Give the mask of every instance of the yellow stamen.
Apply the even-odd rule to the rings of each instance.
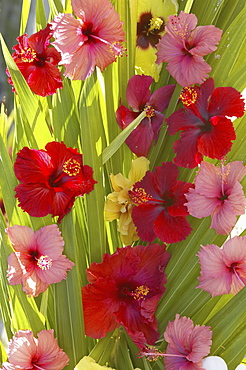
[[[25,62],[29,62],[29,63],[33,61],[36,57],[36,53],[33,49],[29,47],[25,47],[22,51],[21,49],[20,56],[22,61]]]
[[[188,106],[195,103],[197,99],[198,94],[197,93],[195,89],[191,87],[184,87],[181,92],[180,97],[181,100],[185,106]]]
[[[155,17],[151,18],[149,23],[149,27],[148,31],[150,32],[155,30],[159,30],[161,27],[164,21],[160,18],[158,17]]]
[[[149,194],[142,188],[135,188],[134,190],[129,192],[129,194],[133,203],[138,204],[142,204],[154,198]]]
[[[149,287],[145,285],[143,285],[138,287],[137,287],[133,293],[134,300],[135,299],[139,300],[142,299],[146,299],[144,298],[148,295],[149,291]]]
[[[69,177],[70,176],[77,176],[79,174],[81,167],[80,163],[75,160],[70,158],[70,159],[66,161],[63,165],[63,172],[67,173]]]
[[[150,105],[146,105],[148,106],[145,106],[144,110],[147,118],[148,116],[149,118],[155,116],[155,112],[154,108]]]

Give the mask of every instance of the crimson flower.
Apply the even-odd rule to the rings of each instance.
[[[61,74],[57,66],[61,59],[61,55],[54,47],[50,45],[49,41],[53,34],[48,23],[46,28],[32,35],[28,38],[27,34],[17,37],[18,44],[13,47],[15,51],[12,56],[20,71],[24,77],[32,91],[36,94],[44,97],[45,96],[54,94],[58,88],[62,88],[62,83]],[[7,73],[9,77],[8,82],[13,86],[13,82],[7,69]]]
[[[6,229],[8,235],[10,240],[13,245],[15,252],[11,253],[8,258],[8,268],[7,275],[10,285],[22,284],[23,291],[30,296],[37,296],[46,290],[50,284],[57,283],[66,278],[66,272],[72,268],[74,263],[67,259],[65,255],[62,255],[64,243],[64,241],[57,225],[51,225],[45,226],[35,232],[30,228],[26,226],[15,225]]]
[[[79,18],[75,18],[72,14],[58,14],[51,23],[51,26],[54,31],[54,36],[55,40],[53,44],[62,54],[61,64],[65,65],[65,76],[75,80],[79,79],[84,80],[92,74],[97,65],[102,71],[110,64],[116,60],[116,56],[121,56],[124,51],[122,44],[124,41],[124,33],[120,19],[114,8],[109,0],[70,0],[74,14]]]
[[[195,217],[200,218],[211,215],[212,222],[210,227],[215,229],[218,234],[229,234],[237,220],[236,215],[243,215],[245,212],[246,200],[242,186],[240,182],[246,173],[246,166],[243,165],[243,162],[237,161],[229,163],[225,166],[217,167],[210,163],[203,161],[200,166],[200,170],[195,179],[195,187],[189,190],[189,192],[185,195],[188,201],[186,205],[190,214]]]
[[[59,215],[58,223],[60,223],[63,217],[70,212],[75,200],[75,196],[82,196],[86,193],[90,193],[94,188],[95,181],[92,176],[93,173],[92,168],[82,163],[82,155],[75,149],[69,148],[62,142],[54,142],[47,143],[46,150],[36,150],[25,147],[18,153],[14,168],[16,176],[20,183],[15,189],[17,197],[19,201],[19,206],[31,216],[38,217],[42,217],[50,214],[54,217]]]
[[[4,362],[2,365],[4,370],[24,370],[28,369],[33,370],[39,369],[50,370],[62,370],[69,363],[69,359],[66,353],[58,346],[57,341],[54,337],[54,332],[52,328],[51,330],[43,330],[38,333],[36,339],[34,336],[32,331],[28,330],[20,330],[16,333],[11,341],[10,340],[8,351],[8,362]]]
[[[189,14],[181,11],[179,16],[173,15],[169,16],[167,24],[165,28],[166,32],[157,45],[157,64],[164,62],[168,63],[166,68],[169,72],[176,80],[183,87],[195,84],[200,84],[208,77],[208,73],[211,71],[211,67],[204,61],[203,56],[211,53],[217,49],[216,45],[219,43],[222,35],[222,30],[212,25],[209,25],[196,27],[197,23],[197,17],[193,14]]]
[[[196,167],[202,160],[204,155],[212,158],[221,159],[231,150],[232,142],[236,137],[232,121],[228,118],[233,116],[240,117],[244,115],[244,102],[240,93],[235,89],[231,87],[222,87],[214,88],[214,81],[211,77],[199,87],[198,86],[185,88],[181,94],[181,99],[185,107],[180,109],[172,114],[167,120],[168,129],[171,136],[181,130],[180,139],[174,143],[174,152],[178,155],[173,159],[178,166],[192,168]]]
[[[178,167],[171,162],[167,162],[155,168],[154,172],[147,171],[145,177],[140,181],[135,184],[133,190],[129,192],[131,196],[132,200],[135,204],[132,211],[133,222],[137,228],[137,232],[140,238],[145,241],[152,242],[157,237],[164,242],[169,243],[175,243],[185,239],[189,235],[192,229],[185,217],[189,214],[185,205],[186,199],[184,194],[187,193],[188,189],[193,186],[192,184],[177,180],[178,174]]]
[[[155,313],[157,306],[159,300],[165,291],[166,276],[164,270],[169,260],[170,256],[165,247],[158,244],[153,244],[148,246],[139,245],[135,247],[128,246],[123,248],[118,248],[116,252],[112,255],[105,254],[102,263],[92,263],[87,270],[87,278],[90,283],[82,288],[83,307],[86,335],[95,338],[101,338],[121,325],[122,324],[131,338],[139,348],[143,348],[145,343],[154,344],[159,337],[157,330],[157,321],[155,317]]]
[[[164,115],[161,113],[168,105],[175,87],[175,85],[169,85],[159,88],[152,95],[150,91],[150,86],[153,81],[153,77],[142,75],[135,75],[129,79],[126,92],[127,101],[132,110],[122,105],[117,109],[116,114],[117,124],[124,130],[142,111],[146,111],[146,116],[140,123],[131,133],[126,140],[126,143],[133,153],[134,153],[138,156],[147,156],[151,146],[152,142],[157,140],[159,131],[164,119]]]
[[[224,242],[223,248],[219,248],[218,246],[213,244],[204,246],[201,249],[198,253],[199,260],[201,267],[201,271],[199,279],[199,284],[197,288],[200,288],[210,293],[213,297],[215,296],[227,294],[236,294],[245,287],[246,283],[246,236],[236,236]]]

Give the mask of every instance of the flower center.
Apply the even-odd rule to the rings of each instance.
[[[155,112],[154,108],[150,105],[146,105],[144,108],[144,110],[147,118],[148,116],[149,118],[155,116]]]
[[[144,301],[149,292],[150,291],[148,286],[144,285],[140,285],[142,286],[138,286],[134,291],[135,292],[132,292],[133,297],[137,300],[141,300],[142,298]]]
[[[36,53],[32,48],[28,47],[24,47],[21,51],[20,54],[21,60],[24,62],[29,62],[29,63],[33,61],[36,57]]]
[[[160,17],[154,17],[150,19],[149,23],[149,27],[148,31],[150,32],[156,30],[160,30],[161,27],[164,22]]]
[[[44,255],[40,256],[37,260],[37,266],[43,270],[49,270],[51,268],[52,264],[52,259],[47,255]]]
[[[81,166],[79,162],[74,159],[71,159],[70,157],[70,159],[65,162],[64,162],[62,171],[69,175],[70,176],[77,176],[79,173],[81,169]]]
[[[129,191],[130,199],[131,197],[132,202],[138,205],[143,204],[148,201],[154,200],[152,196],[146,192],[143,188],[134,188],[134,189]]]
[[[195,103],[197,99],[198,94],[197,93],[195,89],[191,87],[184,87],[181,92],[180,97],[180,98],[182,102],[185,106],[188,106]]]

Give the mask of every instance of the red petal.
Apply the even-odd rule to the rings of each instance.
[[[174,151],[178,155],[174,158],[174,162],[179,166],[182,167],[193,168],[195,167],[202,161],[203,157],[201,153],[199,153],[198,148],[198,144],[197,142],[199,138],[202,134],[201,129],[197,128],[199,129],[191,129],[184,131],[180,134],[180,139],[175,142],[173,147]]]
[[[153,82],[153,78],[149,76],[139,75],[134,75],[129,79],[127,88],[126,92],[126,96],[129,106],[133,108],[133,110],[137,111],[141,111],[149,100],[151,95],[149,88],[152,82]]]
[[[135,206],[132,211],[132,215],[133,221],[137,229],[138,234],[141,239],[146,241],[151,242],[156,238],[156,235],[153,229],[154,223],[160,212],[162,211],[163,207],[158,204],[153,205],[151,204],[143,204],[145,205]]]
[[[209,104],[208,111],[211,116],[216,116],[220,115],[232,117],[233,116],[239,117],[243,116],[244,112],[244,101],[241,94],[235,89],[231,87],[217,87],[214,91],[211,97],[211,100]]]
[[[221,159],[230,151],[232,144],[232,140],[236,139],[235,131],[232,123],[229,119],[222,117],[213,117],[209,120],[213,124],[211,131],[203,134],[198,140],[198,150],[204,155],[213,158]]]

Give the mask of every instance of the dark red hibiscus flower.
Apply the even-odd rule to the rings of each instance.
[[[131,197],[136,206],[133,207],[132,214],[133,221],[137,229],[137,233],[141,239],[150,242],[157,238],[167,243],[175,243],[185,239],[189,235],[192,230],[186,218],[189,213],[185,205],[186,201],[184,194],[188,192],[189,188],[193,187],[192,184],[177,180],[178,174],[178,167],[171,162],[167,162],[155,168],[154,172],[148,171],[143,179],[135,184],[133,190],[129,191]]]
[[[199,87],[197,86],[184,88],[180,97],[185,107],[180,109],[172,114],[167,120],[169,133],[172,135],[181,130],[180,139],[174,143],[174,152],[177,154],[174,160],[177,165],[183,167],[194,168],[203,160],[203,156],[207,156],[211,158],[221,159],[231,150],[232,142],[236,138],[235,131],[232,122],[228,117],[234,116],[239,117],[243,116],[244,110],[244,102],[240,93],[232,87],[219,87],[214,90],[214,81],[211,77]]]
[[[154,79],[152,77],[143,75],[135,75],[129,79],[129,80],[126,92],[127,101],[132,110],[122,105],[116,110],[116,117],[118,125],[124,130],[142,111],[146,111],[146,116],[127,138],[126,143],[132,152],[139,156],[147,156],[151,146],[152,142],[157,140],[159,131],[164,119],[164,115],[161,113],[168,105],[175,87],[175,85],[169,85],[159,88],[152,95],[149,88]]]
[[[41,96],[45,96],[54,94],[58,88],[62,88],[62,83],[61,74],[57,66],[61,59],[61,55],[54,47],[50,45],[49,41],[52,36],[53,32],[48,24],[46,28],[32,35],[28,38],[27,34],[17,37],[18,44],[13,47],[15,51],[12,56],[20,71],[24,77],[32,91],[36,94]],[[13,86],[13,82],[7,69],[7,73],[9,77],[8,82]]]
[[[159,300],[165,291],[166,276],[164,270],[169,260],[170,256],[165,247],[158,244],[154,244],[147,246],[139,245],[135,247],[128,246],[123,248],[118,248],[116,252],[112,255],[105,254],[102,263],[92,263],[87,270],[87,278],[90,283],[82,288],[83,308],[84,312],[85,330],[86,335],[95,338],[102,338],[109,332],[122,325],[136,345],[141,349],[147,344],[154,344],[159,337],[157,330],[157,321],[155,315],[156,308]]]
[[[20,183],[15,189],[16,193],[16,197],[19,201],[19,206],[31,216],[38,217],[42,217],[51,214],[53,217],[59,215],[58,224],[66,214],[69,213],[74,203],[76,196],[82,196],[86,193],[90,193],[94,188],[95,181],[92,176],[93,173],[92,168],[82,163],[82,155],[75,149],[69,148],[62,142],[54,142],[47,143],[45,150],[36,150],[25,147],[18,153],[14,167],[15,174]]]

